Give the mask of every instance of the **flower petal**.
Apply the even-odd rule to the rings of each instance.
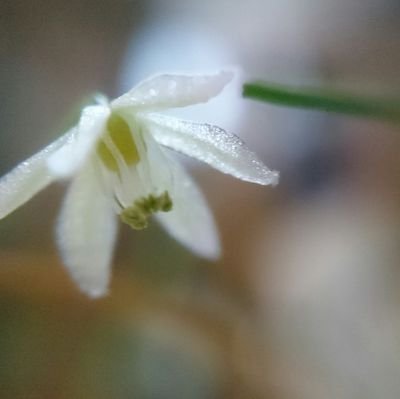
[[[217,230],[215,225],[214,220],[206,201],[197,186],[182,168],[173,160],[169,158],[169,167],[173,175],[173,185],[171,189],[171,196],[173,203],[173,207],[170,212],[158,213],[156,217],[166,230],[177,240],[189,249],[200,256],[213,260],[220,256],[220,244]]]
[[[110,264],[117,231],[116,226],[116,219],[110,201],[101,190],[94,168],[90,165],[86,165],[72,182],[67,193],[61,212],[57,228],[58,243],[66,267],[82,291],[94,298],[104,295],[107,291],[110,277]]]
[[[210,75],[186,76],[182,75],[168,75],[170,74],[157,75],[140,83],[127,93],[116,99],[111,104],[113,108],[119,108],[134,107],[139,111],[159,110],[178,107],[183,107],[194,104],[206,102],[211,98],[219,94],[228,82],[229,84],[234,74],[230,71],[221,71],[217,73]]]
[[[214,125],[195,123],[157,114],[148,114],[139,116],[144,126],[155,139],[159,143],[174,150],[195,158],[208,164],[224,173],[226,173],[243,180],[264,185],[273,184],[277,184],[279,176],[278,172],[269,170],[245,144],[240,138]]]
[[[60,178],[70,177],[83,165],[99,137],[104,131],[107,119],[110,114],[110,109],[106,106],[100,105],[84,107],[77,129],[77,133],[73,140],[52,155],[48,160],[48,167],[51,173]]]
[[[58,139],[28,159],[21,163],[0,179],[0,219],[6,216],[17,208],[25,203],[37,193],[51,183],[54,179],[47,169],[47,160],[49,156],[58,150],[70,140],[76,132],[74,127]]]

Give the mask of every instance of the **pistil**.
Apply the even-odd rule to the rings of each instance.
[[[112,113],[108,119],[107,124],[107,131],[106,133],[125,163],[130,166],[137,164],[140,160],[139,152],[128,124],[119,114]],[[118,162],[115,156],[106,143],[105,137],[97,143],[97,153],[103,164],[110,170],[117,173],[119,170]]]

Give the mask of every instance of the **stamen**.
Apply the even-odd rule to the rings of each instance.
[[[129,225],[132,229],[140,230],[148,227],[148,219],[152,214],[160,211],[167,212],[171,210],[173,206],[173,204],[168,192],[166,191],[159,196],[156,196],[151,194],[146,197],[143,197],[135,201],[131,207],[126,208],[122,211],[120,215],[121,221]]]

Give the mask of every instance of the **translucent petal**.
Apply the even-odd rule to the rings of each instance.
[[[44,188],[53,181],[54,177],[49,172],[47,166],[47,158],[73,138],[76,128],[73,128],[58,139],[28,159],[21,163],[0,179],[0,219],[3,218],[30,199],[38,192]]]
[[[105,196],[99,185],[94,167],[85,165],[81,172],[76,176],[68,190],[59,219],[57,231],[58,244],[66,267],[82,291],[92,297],[98,297],[104,295],[107,291],[110,278],[110,265],[117,231],[115,215],[109,198]]]
[[[77,133],[69,143],[51,156],[48,160],[48,168],[55,176],[60,178],[69,177],[75,173],[83,165],[99,137],[104,131],[107,119],[110,114],[110,109],[106,106],[100,104],[95,106],[89,106],[83,109],[79,123]]]
[[[138,111],[159,110],[186,106],[206,102],[211,98],[219,94],[228,82],[229,84],[234,74],[230,71],[221,71],[215,74],[192,76],[163,74],[152,77],[140,83],[130,91],[113,101],[111,104],[113,108],[118,108],[135,107]]]
[[[198,255],[210,259],[217,259],[220,255],[220,245],[217,231],[212,214],[202,194],[199,190],[196,185],[179,164],[170,159],[169,162],[169,168],[173,175],[172,186],[170,190],[173,206],[172,211],[164,213],[158,213],[156,217],[166,230],[179,242]]]
[[[224,173],[226,173],[243,180],[264,185],[273,184],[277,184],[279,175],[277,171],[272,171],[265,166],[252,151],[250,151],[243,141],[233,134],[227,132],[219,127],[208,124],[203,124],[195,123],[157,114],[148,114],[139,116],[145,128],[154,137],[157,142],[174,150],[195,158],[208,164]]]

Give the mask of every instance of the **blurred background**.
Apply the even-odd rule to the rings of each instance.
[[[58,136],[72,121],[83,98],[96,90],[115,98],[148,75],[166,71],[208,71],[228,65],[238,66],[242,74],[216,101],[175,112],[183,117],[216,123],[243,137],[271,169],[281,170],[281,182],[276,188],[256,186],[233,179],[194,162],[186,162],[208,198],[220,229],[224,255],[218,263],[208,263],[191,255],[154,224],[147,230],[136,233],[121,225],[110,296],[93,302],[76,290],[63,268],[54,245],[54,224],[65,188],[62,184],[53,185],[0,223],[0,398],[60,398],[216,399],[233,398],[314,399],[400,398],[400,156],[399,128],[375,121],[276,107],[240,98],[240,79],[264,79],[276,82],[342,88],[361,94],[397,94],[400,83],[400,3],[396,0],[206,0],[196,2],[189,0],[52,0],[0,0],[0,175],[4,173]]]

